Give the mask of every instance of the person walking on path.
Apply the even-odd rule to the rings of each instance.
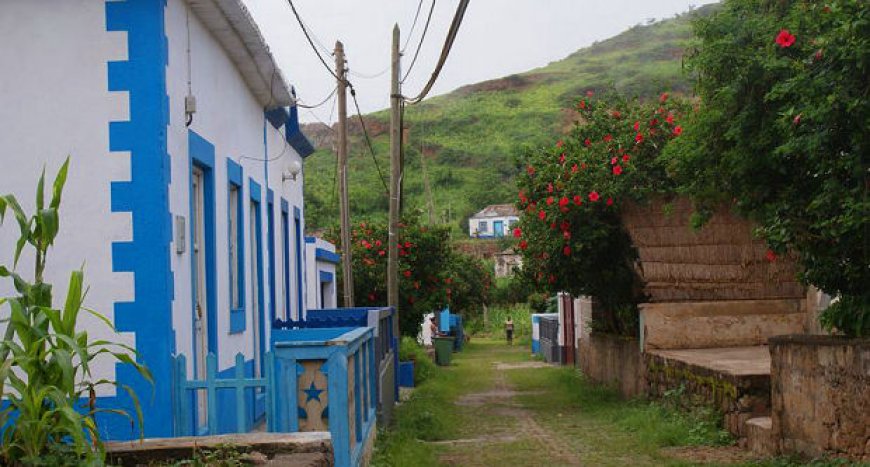
[[[514,324],[512,320],[512,317],[508,316],[507,320],[505,322],[505,326],[506,338],[508,345],[512,345],[513,334],[514,330]]]

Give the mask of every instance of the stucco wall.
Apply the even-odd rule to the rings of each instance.
[[[596,383],[612,386],[618,389],[622,396],[628,398],[639,396],[645,393],[644,375],[643,371],[644,367],[643,361],[638,340],[619,336],[593,333],[579,340],[578,358],[582,372],[590,380]]]
[[[275,253],[276,315],[283,316],[283,248],[280,199],[287,199],[290,213],[290,298],[292,314],[297,312],[295,265],[296,257],[293,223],[293,207],[302,209],[302,174],[295,180],[282,181],[282,176],[292,160],[300,160],[298,155],[284,140],[283,131],[265,123],[263,105],[257,101],[220,45],[192,12],[188,15],[186,1],[169,0],[166,12],[166,31],[169,42],[169,65],[167,71],[170,122],[168,138],[173,174],[170,189],[170,207],[172,214],[185,216],[189,228],[190,161],[188,151],[188,130],[185,126],[184,99],[188,92],[187,30],[190,30],[190,89],[196,99],[197,111],[189,128],[215,146],[215,213],[217,292],[217,326],[219,369],[230,368],[237,351],[251,359],[253,346],[252,326],[256,323],[250,305],[254,299],[252,281],[254,277],[249,256],[251,243],[249,228],[250,178],[262,187],[262,229],[264,296],[262,309],[266,314],[266,339],[268,339],[270,317],[269,270],[267,238],[267,215],[274,215],[275,235]],[[244,232],[246,325],[244,333],[230,333],[229,311],[228,194],[227,158],[243,167],[243,219],[239,220]],[[176,297],[173,307],[178,352],[190,354],[192,345],[191,263],[189,247],[184,254],[172,254],[176,283]],[[274,190],[274,211],[267,214],[266,189]]]
[[[321,249],[331,253],[335,253],[336,249],[335,245],[325,240],[318,238],[308,237],[308,241],[306,244],[306,301],[308,309],[334,308],[342,305],[337,302],[337,297],[338,277],[336,273],[336,263],[330,261],[326,261],[317,258],[317,249]],[[330,289],[325,295],[325,303],[321,303],[321,288],[320,272],[331,274],[333,278]]]
[[[131,179],[129,152],[109,152],[109,122],[129,120],[129,100],[126,92],[108,92],[107,61],[127,59],[127,33],[107,31],[105,3],[82,0],[55,1],[5,0],[0,5],[0,103],[0,192],[15,194],[27,212],[32,212],[37,179],[44,167],[49,184],[67,156],[71,161],[61,209],[60,234],[50,251],[46,281],[53,283],[54,303],[60,307],[66,294],[69,272],[84,265],[86,283],[91,286],[85,305],[114,320],[114,303],[133,301],[133,274],[112,272],[112,242],[132,240],[132,223],[130,213],[111,213],[110,181]],[[115,335],[96,319],[82,313],[79,328],[88,329],[91,339],[110,338],[133,346],[135,337],[130,333]],[[8,216],[0,231],[0,263],[10,267],[19,226]],[[104,361],[93,366],[93,379],[115,378],[115,366]],[[26,277],[32,277],[33,255],[24,253],[17,270]],[[0,297],[15,293],[9,281],[1,280]],[[102,386],[97,395],[114,395],[114,388]]]
[[[641,330],[644,349],[679,349],[748,346],[765,344],[769,337],[778,335],[804,332],[806,318],[804,301],[795,299],[753,300],[674,303],[641,303]]]
[[[503,236],[511,236],[510,221],[517,222],[519,217],[515,216],[501,216],[499,217],[482,217],[478,218],[474,217],[469,218],[469,235],[473,237],[491,237],[496,236],[493,230],[493,223],[497,221],[503,221]],[[487,232],[478,232],[478,226],[481,221],[487,222]]]
[[[783,336],[770,339],[771,369],[772,426],[774,439],[778,440],[783,453],[799,453],[815,456],[822,454],[846,455],[855,460],[870,461],[870,374],[870,339],[849,339],[827,336]]]

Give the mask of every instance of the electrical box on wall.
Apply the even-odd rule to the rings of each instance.
[[[186,236],[185,221],[185,217],[178,214],[175,218],[175,239],[174,241],[176,249],[176,254],[183,254],[186,250]]]

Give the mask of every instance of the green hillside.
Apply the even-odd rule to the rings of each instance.
[[[574,115],[570,109],[578,97],[589,91],[611,88],[643,96],[658,95],[660,91],[683,92],[690,87],[681,65],[683,52],[692,39],[691,16],[709,11],[709,6],[692,13],[648,25],[634,27],[614,37],[580,50],[561,60],[524,73],[462,87],[446,95],[433,98],[420,105],[406,108],[405,123],[408,132],[405,149],[405,211],[421,209],[426,219],[429,205],[424,175],[428,177],[434,211],[433,222],[447,222],[458,232],[467,217],[488,204],[514,202],[516,158],[527,147],[549,144],[571,127]],[[337,189],[335,182],[335,158],[328,128],[309,126],[305,130],[321,148],[306,161],[305,201],[309,228],[322,228],[336,223],[338,218]],[[357,128],[352,133],[350,156],[350,200],[353,218],[386,219],[388,200],[374,164]],[[382,173],[388,177],[388,112],[380,111],[365,117]]]

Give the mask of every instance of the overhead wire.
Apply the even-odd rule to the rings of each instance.
[[[411,38],[416,27],[421,9],[422,8],[423,0],[420,0],[417,7],[412,24],[408,34],[408,38],[406,40],[405,45],[401,49],[400,54],[404,54],[404,53],[408,46]]]
[[[365,140],[371,157],[374,162],[376,168],[385,191],[385,194],[389,192],[385,178],[378,162],[363,118],[362,117],[361,112],[356,95],[356,89],[350,84],[350,91],[361,127],[363,131]]]
[[[470,0],[460,0],[446,39],[441,52],[438,62],[427,83],[419,94],[412,98],[403,97],[404,101],[410,105],[416,104],[420,102],[426,97],[440,74],[441,71],[451,50]]]
[[[426,37],[434,10],[435,5],[436,1],[432,0],[432,1],[427,18],[420,40],[411,62],[407,70],[404,75],[400,81],[400,83],[404,83],[408,77],[416,62],[423,45],[424,41]],[[410,40],[410,36],[409,34],[408,40]],[[406,45],[407,48],[407,42]]]
[[[297,11],[293,2],[293,0],[287,0],[295,17],[303,32],[312,49],[325,68],[336,80],[340,79],[338,76],[327,63],[314,43],[308,30]]]
[[[328,95],[317,104],[309,105],[300,103],[298,99],[295,104],[298,107],[306,109],[312,109],[317,108],[321,106],[327,102],[337,91],[337,87],[335,87]]]

